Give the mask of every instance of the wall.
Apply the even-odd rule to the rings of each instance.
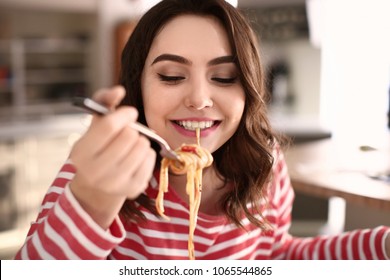
[[[295,102],[292,110],[295,115],[312,118],[319,116],[320,104],[320,80],[321,58],[321,53],[320,49],[314,48],[308,39],[302,38],[304,39],[297,39],[281,43],[262,42],[262,51],[267,64],[281,55],[288,62],[291,71],[290,82],[290,89],[295,97]]]
[[[390,8],[390,2],[383,0],[361,0],[357,1],[351,0],[328,0],[323,2],[324,17],[322,31],[321,106],[321,117],[330,124],[337,139],[350,145],[354,144],[359,145],[370,142],[387,141],[387,128],[388,92],[390,84],[390,39],[388,35],[390,28],[390,19],[388,15]]]

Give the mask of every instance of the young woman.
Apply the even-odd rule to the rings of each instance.
[[[294,196],[280,144],[267,119],[264,77],[256,37],[244,17],[234,8],[222,0],[166,0],[160,2],[143,16],[124,49],[122,59],[121,86],[100,91],[93,98],[117,110],[104,117],[95,116],[89,129],[73,148],[70,156],[45,196],[38,218],[32,225],[24,245],[16,255],[16,259],[188,259],[188,228],[189,224],[188,197],[185,191],[186,175],[169,174],[169,189],[164,198],[165,213],[171,220],[166,220],[157,215],[153,202],[158,192],[160,161],[156,147],[150,145],[149,141],[127,125],[137,119],[157,132],[175,149],[185,143],[196,144],[195,128],[200,128],[201,145],[212,153],[214,161],[212,165],[203,171],[202,197],[194,237],[195,259],[385,259],[390,257],[390,228],[381,226],[374,229],[358,230],[338,236],[320,236],[313,238],[294,238],[288,232],[291,220],[291,210]]]

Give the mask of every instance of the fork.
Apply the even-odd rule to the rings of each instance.
[[[171,149],[166,140],[157,134],[152,130],[146,126],[138,122],[132,122],[128,124],[132,129],[136,130],[140,133],[159,144],[160,148],[160,155],[163,157],[180,161],[180,157],[178,155],[175,151]],[[92,113],[100,115],[108,115],[111,111],[106,107],[89,98],[79,97],[75,97],[73,100],[73,105],[83,108],[87,110]]]

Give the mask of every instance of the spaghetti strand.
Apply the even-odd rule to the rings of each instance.
[[[170,218],[164,214],[164,207],[163,203],[164,197],[164,193],[168,191],[168,169],[175,174],[187,174],[186,191],[189,198],[189,232],[188,245],[189,259],[195,259],[195,252],[193,238],[194,240],[194,235],[201,198],[203,169],[211,165],[213,161],[211,153],[207,150],[200,146],[200,129],[196,128],[196,144],[184,144],[179,148],[175,150],[181,161],[163,158],[161,162],[159,189],[156,201],[156,209],[159,215],[168,220]]]

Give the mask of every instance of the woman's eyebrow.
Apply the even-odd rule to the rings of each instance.
[[[191,65],[192,63],[191,61],[181,56],[172,54],[161,54],[154,59],[151,65],[161,61],[171,61],[187,65]],[[230,55],[226,56],[223,56],[215,58],[211,60],[207,63],[208,66],[212,66],[225,63],[234,63],[234,57]]]
[[[212,66],[225,63],[234,63],[235,61],[234,62],[234,57],[229,55],[230,56],[223,56],[215,58],[209,61],[207,65],[210,66]]]
[[[158,62],[163,61],[171,61],[183,64],[190,65],[192,64],[189,60],[181,56],[176,55],[172,54],[162,54],[158,56],[153,60],[152,65]]]

